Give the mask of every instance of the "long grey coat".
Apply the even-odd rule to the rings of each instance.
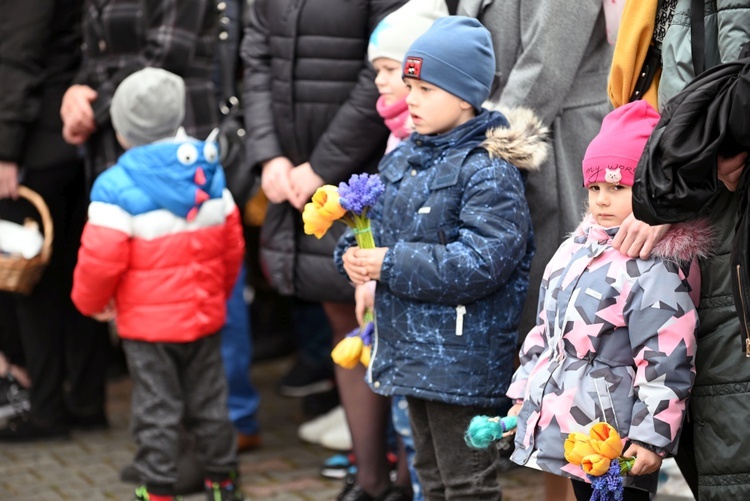
[[[550,0],[460,0],[458,14],[476,17],[491,31],[496,59],[497,85],[490,98],[504,108],[524,107],[531,108],[551,130],[551,150],[546,163],[528,178],[526,193],[532,217],[537,248],[531,271],[529,293],[522,315],[520,329],[522,336],[535,325],[538,302],[538,289],[545,266],[566,236],[576,228],[581,218],[585,193],[581,179],[581,163],[588,143],[598,133],[602,119],[611,108],[607,96],[607,81],[613,48],[607,43],[602,0],[584,0],[577,2]]]

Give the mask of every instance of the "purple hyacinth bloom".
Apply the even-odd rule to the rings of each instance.
[[[606,473],[600,476],[595,476],[587,475],[591,481],[593,490],[591,501],[621,501],[623,498],[623,490],[624,488],[620,468],[619,461],[616,459],[611,462],[610,467]]]
[[[368,207],[372,207],[384,190],[384,185],[377,174],[370,174],[353,174],[347,183],[340,183],[338,191],[341,205],[344,209],[358,215],[362,215],[363,210]]]
[[[362,330],[360,335],[362,339],[365,346],[370,346],[373,340],[374,326],[374,322],[367,322]]]

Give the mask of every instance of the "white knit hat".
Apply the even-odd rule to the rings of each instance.
[[[378,58],[386,58],[402,62],[411,44],[420,36],[427,31],[435,20],[441,17],[450,15],[445,0],[410,0],[402,6],[385,17],[377,26],[370,38],[368,48],[368,58],[371,63]]]

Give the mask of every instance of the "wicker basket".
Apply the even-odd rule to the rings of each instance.
[[[40,214],[44,230],[44,238],[41,253],[29,260],[19,256],[8,256],[0,255],[0,290],[15,292],[28,295],[39,280],[51,257],[51,248],[53,237],[53,224],[47,205],[39,194],[24,186],[18,186],[18,196],[28,200]]]

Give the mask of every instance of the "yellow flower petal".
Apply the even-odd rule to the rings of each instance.
[[[358,336],[350,336],[352,337],[347,337],[338,343],[331,353],[333,361],[340,366],[347,369],[352,369],[359,363],[363,344],[362,339]]]
[[[623,444],[618,432],[610,425],[606,423],[598,423],[593,425],[590,431],[590,437],[591,447],[599,454],[611,460],[617,458],[622,454]]]
[[[589,437],[580,433],[571,433],[566,440],[564,446],[565,453],[564,455],[566,460],[571,463],[576,465],[580,465],[584,457],[598,453],[591,446]]]
[[[323,236],[332,225],[333,221],[329,219],[321,217],[320,213],[317,211],[312,203],[309,203],[305,205],[302,216],[304,226],[303,230],[305,234],[314,235],[319,239],[323,237]]]
[[[600,476],[606,473],[610,466],[611,460],[598,454],[593,454],[587,456],[582,459],[581,466],[584,472],[593,476]]]
[[[362,349],[360,357],[360,361],[365,367],[369,366],[370,361],[371,357],[371,347],[369,346],[363,346]]]
[[[338,188],[332,185],[324,185],[316,190],[316,191],[312,198],[312,203],[316,210],[317,210],[321,217],[332,220],[339,220],[347,211],[341,207],[338,192]]]

